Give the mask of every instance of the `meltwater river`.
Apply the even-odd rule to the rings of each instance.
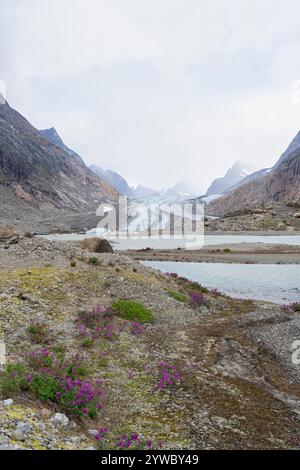
[[[213,289],[217,289],[224,293],[234,297],[241,298],[270,301],[275,303],[286,304],[293,302],[300,302],[300,265],[271,265],[261,264],[257,265],[239,264],[210,263],[170,262],[142,261],[143,265],[157,269],[163,272],[175,272],[181,276],[200,283],[204,286]]]

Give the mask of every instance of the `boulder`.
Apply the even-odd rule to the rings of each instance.
[[[94,237],[96,238],[88,238],[84,239],[81,243],[81,248],[94,253],[113,253],[113,249],[111,245],[106,239],[100,238]]]
[[[12,227],[8,226],[4,227],[0,227],[0,242],[6,242],[13,238],[17,235],[15,231]]]
[[[294,214],[294,218],[300,218],[300,212],[298,212]]]

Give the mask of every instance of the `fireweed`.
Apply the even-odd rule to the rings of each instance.
[[[199,306],[206,305],[207,307],[208,303],[208,300],[206,296],[199,292],[191,292],[189,295],[189,305],[194,308],[201,307]]]
[[[172,386],[179,382],[181,378],[179,373],[175,365],[169,364],[162,360],[159,364],[159,380],[158,378],[157,386],[158,390],[162,390],[164,389]]]
[[[112,339],[118,336],[123,331],[127,329],[134,335],[143,335],[144,329],[140,322],[136,321],[129,321],[125,320],[116,322],[114,316],[109,307],[98,306],[90,311],[84,311],[80,313],[77,319],[77,326],[78,332],[82,340],[89,340],[91,343],[101,337]]]
[[[288,311],[289,310],[293,310],[295,312],[300,312],[300,303],[298,302],[294,303],[293,303],[286,305],[283,306],[283,309]]]
[[[99,449],[111,448],[118,450],[134,450],[159,449],[163,449],[163,443],[159,441],[156,445],[153,440],[141,438],[137,433],[127,434],[123,433],[119,436],[114,436],[110,444],[107,435],[108,437],[109,430],[106,428],[100,428],[98,432],[95,436],[95,440],[97,441],[97,445]]]
[[[67,413],[73,417],[88,416],[92,418],[96,417],[103,406],[104,390],[102,381],[91,382],[82,378],[84,374],[85,370],[78,355],[70,357],[57,359],[46,349],[35,351],[30,353],[29,358],[29,366],[22,365],[8,366],[5,371],[0,374],[0,382],[2,394],[7,394],[10,390],[16,392],[23,390],[27,390],[33,392],[39,399],[51,401],[57,404]],[[7,386],[8,380],[10,389]]]

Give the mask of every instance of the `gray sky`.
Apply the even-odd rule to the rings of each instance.
[[[193,180],[202,193],[214,177],[222,175],[236,159],[247,161],[260,168],[273,164],[300,128],[300,0],[0,0],[0,79],[6,83],[8,101],[38,128],[55,126],[65,142],[82,156],[88,164],[94,163],[120,172],[133,184],[139,183],[157,188],[173,185],[184,178]]]

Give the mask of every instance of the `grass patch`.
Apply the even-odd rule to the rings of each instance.
[[[170,290],[168,292],[169,296],[176,300],[180,302],[186,303],[188,301],[188,297],[186,295],[176,291]]]
[[[32,342],[38,344],[49,344],[50,340],[49,332],[45,326],[41,324],[31,324],[27,329],[27,333],[28,333]]]
[[[111,310],[117,314],[120,318],[131,321],[138,321],[141,323],[145,323],[154,322],[155,318],[151,311],[138,302],[127,300],[119,300],[111,303]]]
[[[88,262],[90,265],[97,266],[101,263],[100,262],[98,258],[99,257],[94,257],[96,256],[89,258],[89,261]]]

